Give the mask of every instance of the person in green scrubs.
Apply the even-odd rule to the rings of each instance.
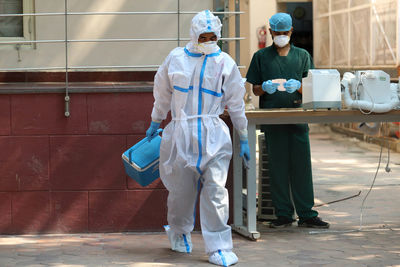
[[[308,133],[309,129],[307,124],[291,124],[289,125],[262,125],[261,129],[265,134],[268,153],[272,200],[277,218],[271,222],[270,226],[275,228],[291,226],[294,221],[293,216],[295,210],[299,218],[298,227],[329,228],[329,223],[322,221],[318,216],[318,212],[313,209],[314,201],[309,137]],[[253,91],[255,95],[260,96],[259,108],[296,108],[301,107],[301,84],[302,78],[307,76],[308,70],[314,68],[312,58],[308,52],[289,43],[293,29],[291,15],[284,13],[277,13],[270,18],[269,22],[270,26],[269,30],[274,42],[271,46],[261,49],[254,54],[246,76],[248,82],[253,84]]]

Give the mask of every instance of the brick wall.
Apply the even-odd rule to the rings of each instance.
[[[72,94],[70,108],[71,114],[70,118],[64,118],[64,102],[62,94],[30,94],[0,95],[0,217],[0,234],[7,234],[62,232],[84,232],[161,230],[162,225],[166,223],[166,205],[167,193],[160,180],[144,188],[125,175],[121,159],[122,152],[143,138],[149,123],[153,97],[151,93],[101,93],[99,94]]]
[[[162,225],[166,224],[166,202],[168,193],[159,179],[147,187],[142,187],[125,175],[121,158],[122,152],[143,138],[149,123],[153,100],[152,93],[105,93],[71,94],[70,111],[72,115],[68,118],[64,117],[64,94],[30,94],[0,95],[0,234],[51,233],[104,232],[123,231],[162,231]],[[228,187],[232,203],[232,180],[228,179]]]

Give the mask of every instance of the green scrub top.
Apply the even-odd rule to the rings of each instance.
[[[307,76],[309,69],[313,69],[314,65],[311,56],[306,50],[297,47],[291,44],[291,47],[287,56],[279,56],[275,46],[275,44],[257,51],[253,56],[246,77],[248,82],[254,85],[261,85],[264,81],[276,79],[295,79],[302,82],[302,78]],[[275,93],[271,94],[266,93],[260,96],[259,103],[260,108],[297,108],[301,106],[302,95],[297,90],[293,93],[289,93],[277,90]],[[292,130],[299,131],[308,131],[308,127],[305,123],[301,125],[292,125],[295,127],[288,127]],[[279,129],[283,128],[278,125],[267,126],[263,125],[262,130],[273,129]]]

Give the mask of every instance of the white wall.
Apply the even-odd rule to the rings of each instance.
[[[252,58],[253,54],[259,50],[258,45],[257,32],[257,28],[265,25],[269,29],[268,21],[271,16],[277,12],[277,4],[275,0],[249,0],[249,11],[248,9],[249,17],[249,21],[247,31],[247,38],[249,38],[248,61],[243,63],[248,67]],[[259,98],[252,93],[252,104],[257,108],[259,105]],[[268,31],[267,36],[267,46],[272,45],[272,40]],[[248,92],[251,86],[247,83]],[[243,28],[242,31],[246,31]]]
[[[399,80],[400,82],[400,1],[398,1],[397,4],[397,38],[396,42],[397,46],[397,67]]]
[[[264,25],[269,29],[268,21],[271,16],[277,12],[277,6],[276,1],[254,0],[250,0],[249,10],[250,14],[249,33],[250,31],[250,54],[254,54],[258,49],[257,28]],[[273,44],[271,38],[268,32],[267,42],[267,46]]]
[[[73,40],[78,39],[139,38],[177,38],[178,33],[177,14],[165,15],[75,15],[68,16],[68,38]],[[69,66],[107,66],[114,65],[118,66],[135,65],[159,65],[170,51],[179,44],[175,41],[169,41],[159,42],[152,41],[148,42],[105,42],[69,43]],[[65,66],[65,47],[63,43],[56,44],[37,44],[35,49],[24,47],[20,52],[20,62],[18,62],[18,55],[14,45],[2,46],[0,50],[0,68],[54,67]],[[176,11],[178,4],[177,0],[101,0],[68,0],[68,12],[153,11]],[[36,40],[48,40],[65,39],[64,30],[64,16],[36,16]],[[64,12],[64,0],[41,0],[35,2],[35,9],[36,13],[51,12]],[[180,1],[181,11],[200,11],[206,9],[213,9],[213,0],[200,1],[191,0]],[[189,38],[190,21],[194,14],[180,16],[180,32],[181,38]],[[185,45],[186,41],[180,43],[181,46]]]

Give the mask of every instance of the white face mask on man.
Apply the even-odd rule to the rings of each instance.
[[[198,51],[204,54],[210,54],[218,51],[219,48],[216,41],[207,41],[209,42],[198,43]]]
[[[286,35],[278,35],[273,38],[273,42],[279,47],[283,47],[287,45],[289,43],[290,37]]]

